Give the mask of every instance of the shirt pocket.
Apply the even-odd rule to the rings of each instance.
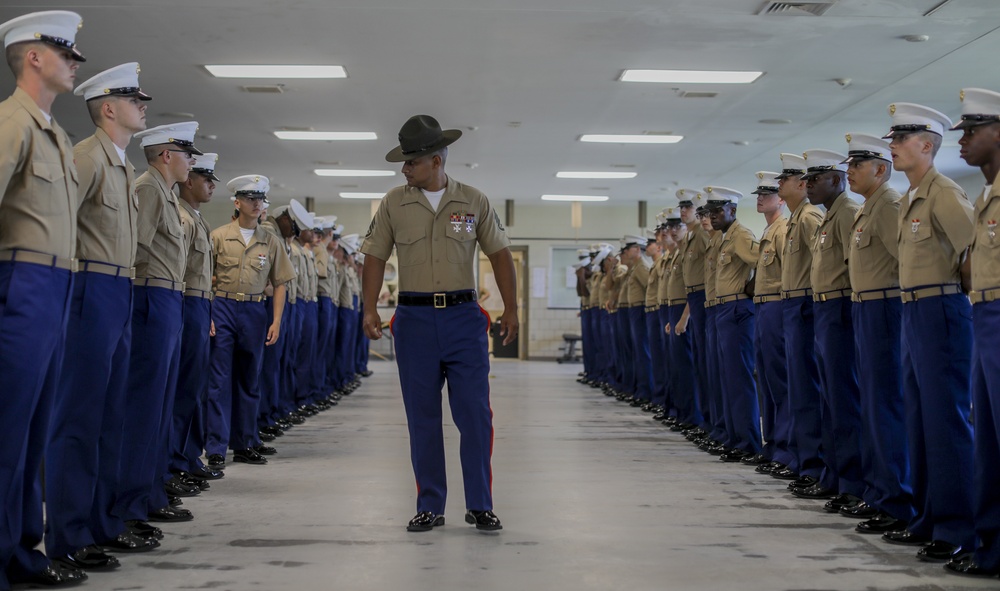
[[[125,230],[119,226],[120,210],[123,206],[121,200],[126,199],[124,191],[119,187],[106,187],[99,193],[101,206],[100,215],[102,233],[110,235],[117,235]]]
[[[774,264],[777,258],[775,253],[772,249],[768,248],[761,255],[761,260],[764,267],[768,267]]]
[[[733,256],[729,253],[722,253],[719,257],[719,266],[721,267],[730,264],[732,261]]]
[[[37,208],[39,213],[49,215],[68,213],[70,209],[65,180],[65,175],[61,163],[46,161],[32,161],[27,193],[30,195],[33,208]]]
[[[450,263],[459,264],[466,263],[474,259],[477,242],[475,233],[468,233],[463,231],[458,233],[450,232],[445,235],[449,238],[446,242],[447,257]]]
[[[407,228],[399,231],[395,238],[400,266],[410,266],[422,264],[427,261],[429,244],[427,237],[426,229],[422,228]]]
[[[216,265],[216,281],[222,291],[227,291],[236,288],[240,281],[240,257],[236,256],[222,255],[217,258]]]

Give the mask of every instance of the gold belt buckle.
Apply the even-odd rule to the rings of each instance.
[[[246,294],[244,293],[238,293],[240,292],[236,293],[236,301],[238,302],[242,302],[246,301]]]
[[[447,308],[446,297],[446,293],[434,293],[433,296],[433,300],[434,308]]]

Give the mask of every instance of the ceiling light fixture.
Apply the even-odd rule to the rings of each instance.
[[[335,65],[204,65],[211,75],[218,78],[253,78],[318,79],[347,78],[347,72],[343,66]]]
[[[331,132],[309,131],[275,131],[274,134],[277,138],[284,140],[319,141],[340,141],[363,140],[377,140],[377,135],[373,132]]]
[[[672,144],[680,142],[684,137],[679,135],[659,134],[586,134],[579,137],[581,142],[612,143],[656,144]]]
[[[395,171],[389,170],[360,170],[338,169],[315,169],[314,173],[319,176],[330,177],[389,177],[395,175]]]
[[[589,202],[597,202],[606,201],[610,198],[607,196],[585,195],[567,195],[550,194],[541,196],[541,200],[552,201]]]
[[[631,179],[637,176],[637,172],[594,172],[572,171],[561,171],[556,173],[556,178],[571,179]]]
[[[384,193],[366,192],[342,192],[339,194],[342,198],[349,199],[367,199],[371,200],[376,199],[381,199],[386,194]]]
[[[757,71],[718,71],[696,70],[662,70],[640,69],[628,69],[623,72],[618,80],[628,82],[665,83],[690,84],[749,84],[757,80],[764,73]]]

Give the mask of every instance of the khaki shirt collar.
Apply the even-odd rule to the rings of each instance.
[[[405,188],[404,195],[400,202],[401,206],[415,203],[419,203],[436,215],[446,209],[446,205],[450,202],[458,202],[469,204],[470,202],[466,196],[459,190],[456,182],[448,175],[446,188],[438,207],[436,211],[431,206],[429,202],[420,189],[408,186]]]
[[[725,236],[722,240],[723,243],[732,241],[735,232],[742,226],[737,218],[734,221],[727,231],[724,232]]]
[[[246,250],[258,242],[266,242],[262,233],[265,232],[259,225],[255,228],[254,233],[251,237],[250,241],[244,245],[243,240],[242,232],[237,220],[233,220],[226,228],[224,240],[235,240],[241,245],[243,250]],[[178,200],[184,205],[187,205],[182,200]]]
[[[845,200],[849,199],[846,192],[843,192],[835,198],[832,206],[828,209],[826,213],[825,220],[832,219],[836,214],[843,206]]]
[[[982,196],[982,198],[977,201],[976,208],[980,211],[985,210],[987,205],[995,198],[1000,197],[1000,173],[998,173],[997,178],[994,179],[989,193]]]
[[[106,132],[102,128],[97,128],[95,134],[106,154],[110,163],[115,166],[125,167],[125,163],[121,161],[115,145]]]
[[[51,123],[47,120],[35,101],[21,87],[16,87],[12,96],[34,119],[41,129],[50,131],[54,131]],[[53,116],[52,121],[56,121]]]
[[[150,166],[148,172],[153,179],[157,182],[165,195],[167,195],[168,199],[174,198],[172,187],[168,187],[166,182],[161,173],[154,167]]]
[[[909,202],[910,204],[919,199],[925,199],[929,192],[930,185],[938,175],[938,172],[934,166],[932,166],[921,180],[915,192]]]
[[[887,181],[881,185],[871,197],[865,200],[861,208],[855,213],[855,220],[859,219],[862,217],[869,217],[873,215],[875,209],[881,204],[891,187]]]

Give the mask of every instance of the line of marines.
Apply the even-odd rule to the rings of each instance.
[[[74,43],[83,19],[68,10],[27,14],[0,25],[6,60],[18,83],[12,96],[0,103],[0,383],[5,397],[0,422],[7,439],[0,449],[0,591],[16,586],[64,586],[85,581],[87,570],[111,570],[121,565],[113,553],[147,552],[158,547],[165,534],[150,522],[188,522],[194,515],[179,505],[223,477],[228,449],[234,461],[261,466],[277,450],[265,444],[354,391],[367,371],[367,341],[360,329],[359,235],[344,235],[334,216],[316,217],[296,201],[267,213],[269,180],[260,174],[238,176],[226,184],[234,204],[233,222],[212,230],[199,211],[214,196],[217,156],[196,149],[197,122],[183,122],[146,129],[145,112],[151,97],[140,89],[137,62],[111,67],[73,88],[77,68],[85,59]],[[74,146],[50,113],[56,96],[71,91],[82,98],[95,126],[94,134]],[[138,175],[125,153],[130,140],[138,140],[149,168]]]
[[[1000,576],[1000,298],[1000,242],[996,235],[1000,204],[1000,92],[968,87],[960,92],[962,118],[956,125],[942,112],[909,102],[889,105],[890,131],[884,136],[847,133],[847,155],[825,149],[780,154],[782,172],[757,172],[756,207],[767,225],[759,239],[735,217],[743,193],[722,186],[679,190],[675,200],[658,215],[655,233],[624,236],[618,249],[605,242],[580,250],[577,271],[582,320],[584,371],[578,380],[645,411],[720,460],[754,466],[757,473],[788,481],[789,492],[798,498],[823,500],[825,511],[860,520],[855,531],[879,535],[886,543],[915,546],[919,560],[944,563],[949,573],[985,577]],[[984,189],[971,201],[959,185],[934,169],[934,159],[948,131],[960,132],[960,156],[983,173]],[[888,184],[893,171],[906,175],[910,187],[903,196]]]

